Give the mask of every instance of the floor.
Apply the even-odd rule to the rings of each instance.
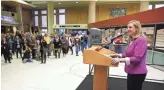
[[[159,70],[164,71],[164,66],[162,65],[163,66],[153,65],[149,65]]]
[[[27,63],[23,64],[21,61],[21,59],[16,59],[16,57],[14,56],[11,64],[5,64],[2,56],[1,59],[1,89],[4,90],[75,90],[84,79],[88,73],[88,69],[89,65],[85,64],[83,64],[83,60],[81,52],[79,56],[71,55],[70,56],[70,52],[67,56],[60,59],[55,59],[55,57],[54,56],[50,56],[48,59],[46,64],[40,64],[40,62],[34,60],[32,63]],[[149,66],[147,66],[148,69],[147,80],[155,82],[164,83],[162,80],[164,80],[164,72],[161,71]],[[126,74],[124,71],[124,64],[120,64],[119,67],[111,67],[109,72],[112,77],[117,77],[114,75],[122,76],[126,76]],[[124,78],[126,77],[121,77]]]

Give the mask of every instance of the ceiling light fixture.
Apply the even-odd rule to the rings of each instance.
[[[78,3],[77,1],[76,3]]]
[[[57,3],[60,4],[62,3]]]

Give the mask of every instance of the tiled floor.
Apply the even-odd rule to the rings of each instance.
[[[40,64],[40,62],[34,60],[33,63],[24,63],[26,64],[21,63],[21,59],[16,59],[14,56],[14,59],[11,64],[4,64],[4,61],[2,56],[1,59],[2,59],[1,66],[1,82],[2,90],[75,90],[78,86],[83,80],[88,73],[88,68],[89,66],[85,64],[83,64],[82,57],[82,55],[78,56],[68,54],[66,57],[59,59],[55,59],[54,56],[49,57],[46,64]],[[149,72],[148,73],[147,78],[151,79],[164,80],[164,72],[158,70],[151,67],[147,66]],[[113,75],[117,75],[126,76],[126,74],[124,71],[124,64],[120,64],[119,67],[111,67],[110,70],[110,74]]]

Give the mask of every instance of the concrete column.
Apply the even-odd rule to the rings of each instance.
[[[47,13],[48,19],[48,33],[50,34],[54,33],[53,29],[54,19],[54,6],[52,1],[48,1],[47,7],[48,15]]]
[[[94,23],[96,19],[96,1],[89,1],[89,10],[88,15],[89,13],[88,17],[89,15],[88,19],[88,23]]]
[[[140,12],[145,11],[149,9],[149,1],[141,1],[140,6]]]

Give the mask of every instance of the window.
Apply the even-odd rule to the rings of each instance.
[[[59,15],[59,23],[60,25],[65,24],[65,15]],[[61,34],[65,33],[65,29],[59,29],[59,34]]]
[[[157,4],[159,5],[155,5],[155,9],[156,8],[164,7],[164,4]]]
[[[35,26],[38,26],[38,16],[35,16]]]
[[[47,27],[47,16],[42,16],[42,27]]]
[[[54,24],[56,24],[56,15],[54,15]]]
[[[59,15],[59,24],[65,24],[65,15]]]
[[[46,10],[42,10],[41,13],[42,14],[47,14],[47,11]]]
[[[54,10],[54,15],[56,12],[56,10]]]
[[[47,29],[41,29],[42,36],[44,36],[45,33],[47,33]]]
[[[149,5],[149,10],[153,9],[152,8],[152,5]]]
[[[34,11],[34,15],[38,15],[38,11]]]
[[[59,9],[59,13],[65,13],[65,9]]]

